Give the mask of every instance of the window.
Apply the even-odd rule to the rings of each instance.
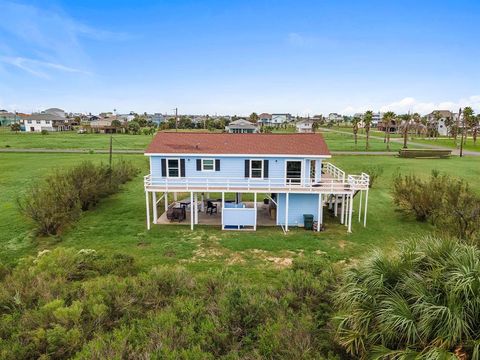
[[[28,124],[32,124],[32,120],[28,120],[28,122],[27,120]]]
[[[50,120],[46,120],[45,122],[46,124],[50,124]]]
[[[213,159],[202,159],[202,168],[201,166],[202,171],[215,171],[215,160]]]
[[[41,124],[41,122],[42,121],[38,120],[37,119],[36,124]]]
[[[253,178],[263,178],[263,160],[250,160],[250,177]]]
[[[168,159],[167,162],[167,176],[170,177],[180,177],[180,163],[179,159]]]

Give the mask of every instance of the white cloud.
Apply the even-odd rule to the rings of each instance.
[[[0,2],[0,12],[2,16],[0,23],[0,32],[7,35],[2,37],[2,44],[0,48],[1,61],[38,77],[49,78],[54,76],[54,71],[58,71],[82,74],[90,74],[91,72],[87,70],[90,66],[91,61],[82,44],[82,38],[88,38],[98,40],[123,40],[127,38],[126,34],[112,32],[94,28],[80,22],[62,11],[62,9],[45,6],[40,7],[7,0]]]
[[[51,78],[46,70],[50,69],[65,72],[71,73],[75,73],[90,74],[90,73],[82,70],[69,67],[60,64],[47,62],[38,60],[19,57],[12,57],[0,56],[0,62],[2,62],[14,66],[27,72],[35,76],[47,79]]]
[[[431,112],[434,110],[445,110],[458,111],[458,109],[467,106],[472,107],[476,112],[480,112],[480,95],[474,95],[467,98],[463,98],[456,101],[426,102],[418,100],[412,97],[406,97],[400,100],[378,106],[373,106],[370,104],[359,106],[348,106],[343,109],[341,113],[350,114],[358,112],[363,112],[367,110],[382,111],[380,112],[393,111],[397,113],[417,112],[421,114],[426,114]]]

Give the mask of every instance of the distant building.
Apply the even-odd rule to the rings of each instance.
[[[427,127],[434,130],[441,136],[446,136],[450,133],[449,122],[452,124],[458,122],[458,115],[448,110],[435,110],[426,116],[427,118]]]
[[[24,127],[26,132],[40,132],[44,130],[52,132],[63,131],[67,131],[71,130],[71,126],[66,118],[50,113],[44,112],[38,113],[34,113],[29,116],[24,118]]]
[[[15,123],[20,123],[21,121],[21,117],[16,113],[9,112],[5,110],[0,110],[0,127],[4,127],[9,126]]]
[[[158,126],[159,125],[167,121],[167,117],[160,113],[154,113],[154,114],[150,116],[150,120]]]
[[[295,125],[296,125],[296,132],[299,133],[313,133],[314,131],[314,125],[315,121],[311,119],[306,119],[298,121]]]
[[[337,113],[330,113],[328,116],[328,121],[331,122],[338,123],[343,122],[343,115],[341,115]]]
[[[42,114],[46,114],[54,116],[58,118],[66,118],[66,115],[64,110],[59,108],[50,108],[41,112]]]
[[[272,117],[272,115],[268,113],[261,113],[259,116],[259,118],[258,123],[259,123],[263,125],[271,125]]]
[[[273,114],[272,112],[271,119],[271,125],[278,126],[280,125],[291,121],[291,114],[287,113],[279,113]]]
[[[225,130],[230,133],[254,133],[258,132],[258,127],[254,124],[251,122],[244,119],[239,119],[229,123],[229,125],[225,127]]]

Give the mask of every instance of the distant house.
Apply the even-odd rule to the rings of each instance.
[[[160,113],[154,113],[154,114],[150,116],[150,120],[158,126],[159,125],[167,121],[166,116]]]
[[[101,118],[97,120],[92,120],[89,125],[89,129],[90,128],[92,132],[99,133],[116,133],[120,131],[121,130],[116,127],[111,125],[114,120],[119,120],[115,117],[111,117],[109,118]]]
[[[64,110],[59,108],[50,108],[40,112],[43,114],[48,114],[54,116],[58,118],[66,118],[66,115]]]
[[[436,110],[427,115],[427,127],[437,132],[441,136],[447,136],[450,131],[448,122],[455,123],[453,122],[458,122],[458,115],[448,110]]]
[[[259,115],[259,119],[258,121],[261,125],[265,125],[267,126],[271,125],[272,117],[272,115],[267,113],[263,113]]]
[[[4,127],[12,125],[12,124],[21,122],[21,117],[16,113],[9,112],[5,110],[0,110],[0,127]]]
[[[328,116],[328,121],[331,122],[338,123],[343,122],[343,115],[336,113],[330,113]]]
[[[296,132],[299,133],[310,133],[314,132],[314,120],[310,119],[299,120],[295,125],[296,125]]]
[[[272,113],[271,125],[278,126],[291,121],[291,114],[287,113],[278,113],[274,114]]]
[[[63,131],[68,131],[72,129],[72,128],[67,119],[63,117],[49,113],[45,112],[39,113],[34,113],[27,117],[25,117],[23,121],[24,123],[25,132],[35,132],[48,131],[52,132]]]
[[[251,122],[244,119],[241,119],[230,122],[228,126],[225,127],[225,130],[230,133],[255,133],[258,131],[258,127],[254,124]]]

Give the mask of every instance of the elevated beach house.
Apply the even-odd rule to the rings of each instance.
[[[357,175],[349,175],[329,162],[331,155],[321,134],[252,134],[173,132],[158,132],[144,154],[150,159],[150,173],[144,177],[144,187],[146,196],[147,226],[150,230],[152,215],[154,224],[165,224],[177,220],[181,223],[189,224],[193,230],[195,224],[207,224],[220,226],[225,230],[254,230],[259,226],[280,226],[286,233],[290,227],[311,227],[319,232],[322,228],[324,209],[329,208],[351,232],[351,228],[354,196],[360,195],[358,218],[360,222],[363,207],[363,222],[365,227],[368,196],[369,176],[364,173]]]

